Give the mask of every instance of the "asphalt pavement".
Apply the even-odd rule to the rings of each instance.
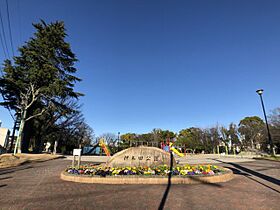
[[[216,209],[255,209],[275,209],[279,209],[280,197],[280,162],[263,160],[259,160],[246,162],[231,162],[230,159],[214,159],[218,164],[232,169],[235,175],[234,179],[225,183],[188,185],[173,185],[171,180],[171,186],[163,185],[108,185],[94,184],[74,183],[61,180],[59,176],[61,172],[66,166],[71,164],[71,161],[66,159],[59,159],[40,163],[28,164],[14,168],[0,170],[0,209],[61,209],[135,209]]]

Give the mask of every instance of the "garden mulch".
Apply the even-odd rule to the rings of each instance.
[[[69,160],[58,159],[45,162],[37,163],[31,163],[13,168],[5,169],[0,169],[0,209],[108,209],[210,209],[279,209],[280,193],[280,163],[275,161],[259,160],[250,162],[234,163],[229,163],[221,162],[220,165],[232,169],[235,174],[235,179],[225,183],[206,184],[184,185],[172,185],[172,178],[171,185],[115,185],[93,184],[76,183],[64,181],[59,178],[61,171],[65,169],[66,165],[72,164]]]

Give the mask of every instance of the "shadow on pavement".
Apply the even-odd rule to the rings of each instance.
[[[219,162],[231,165],[235,167],[236,168],[227,167],[230,168],[235,174],[239,174],[244,175],[248,178],[257,182],[279,193],[280,193],[279,191],[272,188],[266,185],[265,184],[258,181],[248,176],[253,175],[267,181],[277,185],[280,186],[280,180],[263,174],[257,172],[247,168],[235,163],[225,162],[220,160],[214,159],[212,159]],[[243,171],[240,171],[241,169]],[[247,173],[242,173],[245,172]],[[238,170],[239,168],[240,170]]]
[[[232,170],[234,174],[243,175],[252,180],[272,190],[278,193],[280,193],[279,191],[267,185],[252,178],[250,174],[244,173],[239,170],[235,168],[230,167],[226,167]]]
[[[163,210],[169,193],[171,186],[171,181],[173,166],[173,154],[174,153],[170,152],[170,170],[169,170],[170,172],[168,176],[168,184],[162,199],[161,201],[158,209],[161,210]],[[223,186],[217,183],[210,183],[206,181],[201,180],[196,177],[192,176],[189,176],[188,178],[198,181],[203,184],[205,184],[217,187],[223,187]]]
[[[275,169],[275,167],[266,167],[264,168],[256,169],[256,171],[264,171],[268,170]]]
[[[0,175],[12,173],[16,171],[17,171],[33,168],[33,166],[29,165],[27,166],[19,166],[11,168],[3,169],[0,170]]]
[[[173,167],[173,154],[174,153],[170,152],[170,168],[169,172],[170,171],[168,175],[168,184],[162,199],[160,203],[160,205],[158,209],[161,210],[163,210],[164,206],[168,196],[169,190],[170,192],[171,183],[171,179]]]
[[[6,177],[0,178],[0,181],[3,180],[9,179],[14,177],[8,176],[10,177]]]
[[[250,174],[244,173],[237,169],[236,168],[227,166],[227,168],[228,168],[233,171],[234,174],[248,176],[252,176]]]

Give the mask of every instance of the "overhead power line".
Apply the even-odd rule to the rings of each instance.
[[[17,0],[17,7],[18,13],[17,11],[18,16],[19,30],[19,45],[21,45],[22,41],[22,35],[21,20],[21,9],[20,0]]]
[[[3,48],[5,48],[4,53],[5,54],[7,55],[7,58],[10,58],[8,48],[6,39],[5,30],[3,22],[2,12],[1,11],[1,7],[0,9],[0,17],[1,27],[2,35],[4,44],[3,43]],[[6,49],[6,54],[5,52]]]
[[[14,49],[12,35],[11,29],[10,18],[9,11],[8,0],[6,0],[6,4],[7,14],[8,24],[9,32],[11,47],[12,54],[14,57]]]
[[[5,59],[7,59],[8,58],[5,47],[2,35],[2,33],[0,30],[0,38],[1,44],[3,51]]]

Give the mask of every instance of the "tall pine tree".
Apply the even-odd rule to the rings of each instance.
[[[74,86],[77,81],[81,80],[74,75],[77,69],[73,66],[77,60],[76,56],[72,51],[69,43],[65,41],[66,36],[67,36],[63,22],[57,22],[46,24],[44,21],[33,25],[36,30],[33,37],[23,46],[19,48],[20,55],[13,58],[13,62],[9,60],[4,61],[4,74],[0,79],[0,90],[5,100],[0,105],[10,108],[16,111],[20,117],[20,126],[15,148],[14,153],[21,153],[21,148],[25,123],[30,120],[43,114],[48,108],[59,105],[60,98],[70,97],[77,98],[83,94],[74,91]],[[36,107],[35,112],[33,108],[35,104],[40,104],[40,108]]]

